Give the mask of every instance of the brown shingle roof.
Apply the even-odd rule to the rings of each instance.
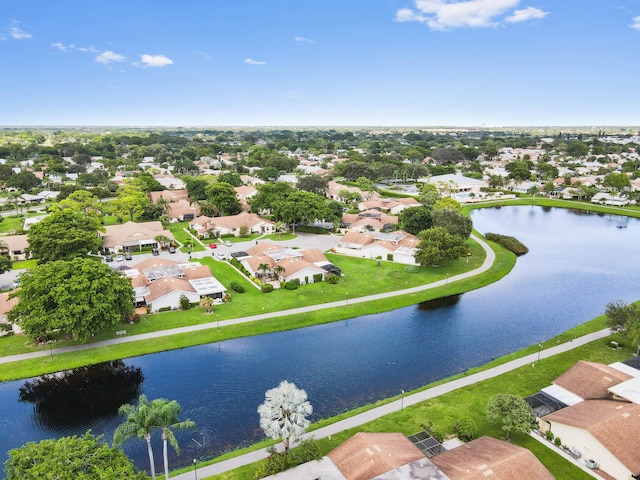
[[[344,475],[347,480],[367,480],[409,463],[424,458],[423,454],[401,433],[378,433],[360,432],[333,450],[327,455]]]
[[[543,417],[543,420],[564,424],[588,431],[613,455],[636,475],[640,474],[640,442],[639,438],[640,426],[640,405],[626,402],[611,400],[587,400],[565,408]]]
[[[586,400],[591,399],[605,399],[611,396],[608,391],[609,388],[622,382],[630,379],[633,377],[622,372],[607,365],[593,362],[583,361],[579,361],[551,383],[563,388]]]
[[[525,479],[546,480],[555,480],[551,474],[529,450],[491,437],[484,436],[461,446],[432,457],[431,461],[437,466],[452,480],[521,480]]]

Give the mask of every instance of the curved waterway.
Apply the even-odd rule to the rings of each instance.
[[[262,438],[256,407],[264,400],[264,392],[286,379],[305,389],[314,408],[313,419],[326,417],[430,383],[546,339],[601,314],[608,302],[619,299],[629,302],[639,299],[640,254],[640,220],[560,209],[533,207],[504,207],[500,209],[477,209],[471,214],[477,231],[514,235],[531,249],[528,254],[519,258],[513,271],[499,282],[462,295],[382,313],[329,324],[194,347],[133,358],[100,367],[99,371],[85,370],[72,375],[61,375],[45,380],[16,381],[0,384],[0,451],[6,457],[5,451],[33,440],[82,433],[89,429],[111,441],[113,430],[121,422],[115,404],[144,392],[150,398],[164,397],[177,400],[183,408],[182,418],[195,420],[197,430],[177,433],[183,454],[171,457],[170,466],[191,463],[194,457],[207,457]],[[132,440],[124,449],[140,468],[149,467],[144,443]],[[160,439],[157,433],[154,444],[158,469],[162,469]],[[117,395],[117,401],[106,400]]]

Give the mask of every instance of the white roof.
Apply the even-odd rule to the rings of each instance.
[[[542,393],[543,392],[552,397],[560,401],[569,406],[574,405],[583,401],[582,398],[565,389],[555,385],[550,386],[542,389]]]
[[[629,380],[623,382],[608,389],[610,392],[631,402],[636,404],[640,404],[640,377],[636,377]]]
[[[199,296],[208,295],[218,293],[224,293],[226,290],[224,286],[218,281],[213,277],[202,278],[188,281],[193,288]]]

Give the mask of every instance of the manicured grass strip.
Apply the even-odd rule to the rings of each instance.
[[[29,260],[24,260],[16,261],[12,263],[12,270],[24,269],[28,269],[32,268],[37,265],[38,261],[37,259],[31,259]],[[1,241],[1,236],[0,239]]]
[[[574,209],[590,211],[596,213],[600,213],[640,218],[640,207],[636,206],[616,207],[596,204],[588,202],[571,200],[553,199],[544,197],[536,196],[535,199],[528,197],[523,197],[514,199],[496,200],[474,204],[470,204],[463,207],[467,210],[497,206],[528,205]]]
[[[183,229],[189,229],[189,222],[178,222],[176,223],[172,223],[169,225],[169,229],[173,235],[176,240],[184,246],[180,249],[184,254],[189,250],[193,252],[198,251],[203,251],[206,249],[202,245],[187,232]]]
[[[399,432],[409,435],[422,430],[431,425],[438,432],[445,436],[452,435],[454,423],[461,417],[471,417],[478,427],[478,436],[487,435],[503,439],[503,433],[500,428],[487,422],[484,414],[489,398],[498,393],[512,393],[523,397],[534,393],[547,386],[558,376],[581,359],[608,364],[631,357],[634,352],[629,348],[614,350],[607,346],[611,339],[624,342],[618,334],[578,348],[543,360],[533,368],[528,365],[504,374],[446,394],[385,416],[361,426],[318,441],[321,453],[325,454],[360,431],[375,432]],[[514,435],[512,439],[513,443],[530,449],[556,478],[587,479],[592,478],[557,453],[553,448],[548,448],[528,436]],[[255,463],[217,476],[206,477],[212,479],[251,479],[259,464]],[[329,419],[314,423],[308,431],[311,431],[398,398],[394,397]],[[264,447],[275,442],[265,441],[251,447],[228,453],[216,459],[213,463]],[[535,345],[509,356],[521,357],[536,350]],[[459,378],[462,374],[431,384],[424,389]],[[572,338],[573,334],[569,331],[561,336]],[[502,358],[496,361],[501,364],[510,359]],[[593,326],[599,323],[599,318],[589,323]],[[490,366],[486,365],[476,370],[484,370]]]

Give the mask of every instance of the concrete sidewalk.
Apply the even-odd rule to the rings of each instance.
[[[305,434],[302,439],[312,438],[321,439],[364,424],[391,413],[398,411],[404,407],[417,404],[453,391],[500,375],[526,365],[534,365],[538,358],[538,352],[526,356],[492,368],[442,384],[414,394],[405,396],[400,399]],[[211,476],[220,474],[255,462],[266,458],[268,454],[265,448],[198,469],[198,478],[202,479]],[[606,337],[610,335],[610,329],[603,329],[562,344],[540,351],[540,358],[544,359]],[[188,472],[171,478],[177,480],[192,480],[194,476],[193,472]]]
[[[26,353],[0,357],[0,364],[3,364],[64,353],[132,342],[203,330],[256,321],[283,316],[293,315],[330,308],[343,307],[347,304],[345,300],[314,305],[227,320],[211,322],[136,335],[120,337],[81,345],[48,349]],[[492,266],[495,259],[495,252],[481,239],[473,235],[471,236],[485,250],[486,257],[482,265],[474,270],[457,275],[432,283],[411,288],[366,296],[347,299],[349,304],[360,303],[424,291],[484,273]]]

